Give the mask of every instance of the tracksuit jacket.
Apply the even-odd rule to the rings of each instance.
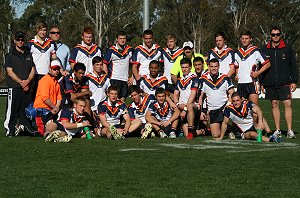
[[[292,83],[297,83],[298,81],[298,71],[297,62],[295,57],[295,53],[290,45],[286,44],[283,40],[280,40],[280,44],[277,47],[273,48],[270,42],[262,49],[262,52],[266,55],[269,60],[271,64],[271,66],[262,76],[261,83],[262,83],[264,87],[275,87],[279,86],[288,85]]]

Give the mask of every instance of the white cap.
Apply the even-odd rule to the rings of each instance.
[[[56,60],[52,60],[54,61],[51,61],[50,68],[53,69],[59,67],[61,67],[60,61]]]
[[[193,49],[193,43],[190,41],[186,42],[184,42],[183,47],[183,48],[188,47],[192,49]]]

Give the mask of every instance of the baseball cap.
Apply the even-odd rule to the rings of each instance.
[[[57,68],[61,68],[61,65],[59,61],[57,60],[53,60],[52,62],[51,60],[50,68],[53,69]]]
[[[183,43],[183,48],[189,48],[193,49],[193,43],[190,41],[186,42]]]
[[[17,31],[15,34],[15,38],[25,38],[26,33],[25,33],[21,31]]]

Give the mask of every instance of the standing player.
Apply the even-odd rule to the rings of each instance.
[[[140,88],[136,85],[132,85],[129,89],[129,93],[133,101],[132,102],[128,107],[128,110],[130,118],[132,123],[136,122],[140,122],[141,124],[140,123],[141,128],[148,128],[150,127],[152,130],[152,125],[147,125],[146,124],[146,120],[145,118],[146,112],[150,105],[155,99],[155,96],[151,94],[152,95],[147,95],[143,96],[142,97]],[[143,132],[146,132],[142,129],[141,133],[144,135],[140,136],[145,139],[146,138],[147,138],[150,129],[145,133]]]
[[[227,74],[227,76],[231,78],[231,77],[235,72],[235,54],[234,50],[228,47],[227,48],[225,36],[223,32],[219,32],[214,35],[216,46],[216,47],[210,50],[208,54],[208,61],[214,58],[218,59],[219,60],[220,68],[220,73]]]
[[[261,53],[257,47],[251,44],[252,39],[252,35],[250,31],[245,31],[240,34],[240,39],[242,46],[235,55],[236,64],[238,68],[237,69],[238,85],[237,90],[242,98],[248,99],[256,104],[258,104],[259,85],[257,80],[258,76],[268,69],[270,67],[270,63],[264,54]],[[260,63],[262,66],[259,70],[259,65]]]
[[[29,49],[32,54],[33,59],[36,69],[36,73],[34,79],[35,84],[33,90],[33,98],[35,98],[37,88],[39,80],[48,73],[51,60],[55,60],[57,58],[55,50],[56,52],[55,42],[48,38],[47,37],[47,26],[46,24],[42,22],[38,22],[35,27],[36,29],[36,36],[26,44],[28,49]]]
[[[93,72],[91,72],[86,75],[88,82],[89,90],[91,93],[90,100],[91,110],[95,113],[96,113],[99,103],[105,100],[106,96],[106,92],[108,88],[110,85],[110,81],[107,74],[103,71],[103,60],[101,57],[97,56],[95,57],[94,57],[92,61],[93,65]]]
[[[265,88],[266,94],[266,98],[271,101],[272,107],[272,112],[275,125],[276,129],[275,134],[281,135],[280,120],[280,115],[279,102],[283,101],[284,106],[285,118],[288,130],[287,135],[288,138],[294,138],[296,137],[293,131],[292,126],[292,96],[291,92],[294,92],[296,89],[296,85],[298,81],[298,68],[295,53],[291,46],[286,43],[282,38],[281,30],[277,27],[273,27],[270,31],[271,40],[263,50],[264,53],[268,56],[272,66],[268,71],[264,73],[263,87]]]
[[[162,49],[156,44],[153,44],[153,32],[150,30],[145,30],[143,33],[143,44],[136,47],[133,54],[132,59],[132,70],[133,76],[130,81],[133,81],[133,77],[134,77],[136,81],[140,80],[141,76],[149,74],[149,64],[151,60],[155,60],[160,61],[162,52],[161,53]]]
[[[243,100],[237,91],[232,94],[232,104],[225,107],[224,114],[224,119],[222,123],[221,130],[221,134],[219,138],[215,138],[215,140],[223,140],[230,119],[233,123],[233,127],[230,128],[237,130],[235,131],[240,135],[242,139],[251,140],[257,140],[257,129],[262,130],[269,130],[268,125],[264,123],[262,110],[256,105],[252,102],[247,100]],[[267,142],[281,142],[282,140],[277,135],[273,135],[269,138],[265,136],[262,136],[262,141]]]
[[[93,66],[92,61],[93,57],[98,56],[102,57],[101,56],[101,51],[99,47],[95,44],[92,42],[93,34],[93,29],[89,27],[85,27],[82,32],[82,42],[76,46],[75,46],[71,52],[70,59],[70,65],[72,70],[76,62],[83,63],[86,67],[86,73],[92,72],[93,70]],[[104,68],[104,70],[107,74],[107,68]]]
[[[146,121],[151,124],[153,128],[158,134],[161,138],[164,138],[168,136],[171,138],[176,138],[176,131],[178,123],[178,119],[180,112],[177,107],[174,111],[166,100],[166,93],[164,89],[162,88],[158,88],[155,93],[156,101],[152,102],[149,108],[146,112]],[[149,134],[145,134],[146,137]],[[149,132],[148,130],[145,132]]]
[[[141,90],[145,93],[150,94],[155,94],[155,90],[160,87],[166,89],[167,89],[168,84],[168,80],[165,76],[161,76],[159,73],[159,62],[155,60],[152,60],[149,64],[149,69],[150,73],[141,77],[139,82]]]
[[[190,111],[194,111],[193,107],[191,106],[192,107],[188,109],[188,104],[193,104],[197,107],[194,103],[194,100],[198,90],[199,83],[199,79],[198,79],[196,74],[191,72],[192,64],[190,59],[186,58],[185,58],[180,61],[180,62],[182,70],[183,76],[179,78],[176,84],[174,94],[174,103],[177,104],[179,110],[181,111],[180,116],[183,121],[183,126],[182,126],[184,134],[185,135],[187,139],[192,139],[194,135],[192,134],[195,132],[193,127],[194,123],[193,124],[194,119],[192,119],[192,123],[190,122],[186,123],[186,119],[191,120],[191,114],[186,112]],[[189,117],[186,116],[189,115]]]
[[[211,132],[213,137],[219,137],[221,130],[221,124],[223,120],[224,114],[223,116],[223,111],[228,101],[228,95],[230,99],[232,93],[234,92],[233,85],[229,77],[225,74],[219,73],[219,63],[217,59],[211,59],[209,63],[209,67],[208,68],[209,72],[204,75],[200,78],[201,90],[201,94],[198,103],[202,104],[204,94],[206,94],[207,100],[207,105],[209,113],[210,121],[210,126]]]
[[[162,60],[164,64],[164,76],[166,76],[168,80],[168,88],[169,92],[173,94],[175,89],[175,87],[171,79],[171,75],[170,72],[173,65],[177,58],[183,53],[183,49],[180,48],[176,46],[176,44],[177,40],[175,35],[174,35],[171,34],[166,37],[167,43],[167,47],[162,49]]]
[[[127,81],[130,79],[128,79],[129,67],[132,56],[133,50],[133,48],[128,45],[126,45],[126,36],[125,32],[121,31],[119,31],[116,36],[116,44],[112,46],[108,49],[103,61],[104,63],[104,68],[108,68],[109,75],[111,80],[110,81],[110,85],[118,87],[119,99],[120,99],[124,102],[126,97],[128,96],[128,82],[130,86],[132,84]]]
[[[99,118],[102,125],[101,131],[100,132],[101,136],[107,137],[109,139],[122,139],[130,133],[134,131],[140,126],[141,122],[136,122],[131,124],[130,115],[129,117],[128,111],[126,107],[126,104],[121,101],[117,99],[118,93],[118,89],[114,86],[110,86],[108,89],[108,98],[99,104],[98,108]],[[125,121],[125,125],[121,125],[121,117],[123,117]]]

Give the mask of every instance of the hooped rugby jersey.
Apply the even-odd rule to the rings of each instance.
[[[64,77],[65,86],[65,93],[77,93],[81,92],[82,89],[87,89],[89,88],[87,80],[88,80],[87,77],[83,76],[81,81],[77,82],[76,83],[74,73],[72,73]]]
[[[234,50],[230,48],[225,45],[224,48],[225,49],[220,50],[216,47],[210,50],[208,56],[208,62],[212,59],[216,58],[215,59],[219,60],[220,68],[219,67],[219,72],[227,75],[230,70],[230,66],[235,66],[235,54]]]
[[[71,63],[75,63],[79,62],[84,64],[86,67],[86,72],[84,73],[88,73],[93,71],[93,67],[92,60],[95,56],[100,56],[101,58],[101,51],[99,47],[95,44],[92,44],[91,48],[89,50],[86,45],[82,40],[82,43],[75,46],[71,52],[70,58],[69,61]]]
[[[98,113],[104,115],[105,115],[106,119],[109,124],[116,125],[120,124],[120,119],[122,115],[128,114],[127,107],[126,109],[126,104],[122,102],[119,100],[114,104],[113,104],[108,100],[110,99],[107,99],[103,101],[98,105]]]
[[[150,105],[148,110],[150,111],[155,118],[159,121],[169,121],[172,116],[174,112],[170,106],[168,102],[164,102],[162,106],[161,107],[157,100],[154,100]]]
[[[250,101],[243,101],[242,104],[241,108],[237,109],[235,108],[233,104],[226,106],[224,112],[224,116],[228,117],[232,122],[240,128],[242,132],[244,132],[249,129],[253,126],[253,114],[252,109],[255,105],[256,104]]]
[[[39,74],[44,75],[48,73],[49,71],[50,64],[51,60],[51,55],[56,53],[56,45],[54,41],[48,38],[47,37],[42,45],[35,36],[34,39],[30,40],[26,45],[32,54],[33,60],[35,64],[36,68],[36,73]]]
[[[220,72],[217,78],[217,81],[214,82],[209,72],[203,75],[200,79],[200,83],[201,91],[205,93],[207,98],[207,104],[208,110],[216,110],[220,108],[225,104],[228,102],[227,91],[232,88],[234,87],[230,78],[225,74],[221,74]]]
[[[148,52],[147,47],[144,46],[144,44],[136,47],[133,53],[132,60],[132,64],[137,64],[139,69],[137,70],[140,72],[138,72],[141,76],[149,74],[149,63],[153,60],[161,61],[162,49],[157,44],[153,44],[151,49]]]
[[[157,78],[152,82],[149,74],[147,75],[143,75],[140,80],[140,89],[144,91],[145,93],[150,94],[155,94],[156,89],[158,88],[162,88],[166,89],[168,85],[168,80],[165,76],[161,76],[160,73]]]
[[[245,50],[241,47],[235,54],[236,65],[239,69],[238,72],[238,79],[239,77],[238,83],[250,83],[256,81],[256,79],[252,79],[250,75],[252,71],[257,71],[260,64],[264,65],[269,62],[269,61],[266,56],[262,53],[260,51],[257,46],[250,46],[249,48]]]
[[[111,79],[119,80],[127,82],[128,78],[129,67],[132,56],[133,50],[133,48],[129,46],[128,45],[124,46],[124,49],[120,48],[117,44],[112,46],[107,50],[107,51],[104,57],[103,62],[108,65],[108,69],[109,75]]]
[[[183,53],[183,49],[178,47],[173,50],[171,50],[168,48],[163,48],[162,53],[162,60],[164,64],[164,76],[166,76],[169,84],[173,84],[171,80],[171,76],[170,72],[173,65],[177,58]]]
[[[80,115],[78,114],[74,108],[72,109],[68,109],[66,108],[61,110],[58,115],[58,122],[62,123],[63,120],[65,120],[71,123],[81,123],[89,119],[87,118],[89,117],[85,111],[82,115]],[[73,136],[74,135],[77,133],[81,133],[84,127],[78,127],[80,128],[70,129],[65,129],[65,130],[68,134]]]
[[[110,79],[109,79],[107,74],[104,73],[104,72],[99,75],[98,75],[93,72],[89,73],[86,76],[88,80],[89,91],[93,92],[92,93],[92,95],[90,98],[91,107],[92,111],[97,111],[97,108],[100,102],[104,101],[106,97],[106,92],[108,88],[110,85]]]
[[[189,98],[191,94],[192,89],[193,90],[197,91],[199,86],[199,79],[195,73],[190,72],[187,76],[180,77],[177,82],[175,88],[175,90],[178,90],[180,95],[179,97],[179,101],[177,101],[181,104],[187,104]]]
[[[152,95],[147,95],[143,97],[141,97],[141,100],[139,104],[137,104],[134,102],[133,102],[128,106],[128,110],[131,120],[137,119],[141,119],[143,123],[146,123],[145,117],[146,113],[146,111],[149,107],[152,102],[156,100],[154,95],[150,94]]]

